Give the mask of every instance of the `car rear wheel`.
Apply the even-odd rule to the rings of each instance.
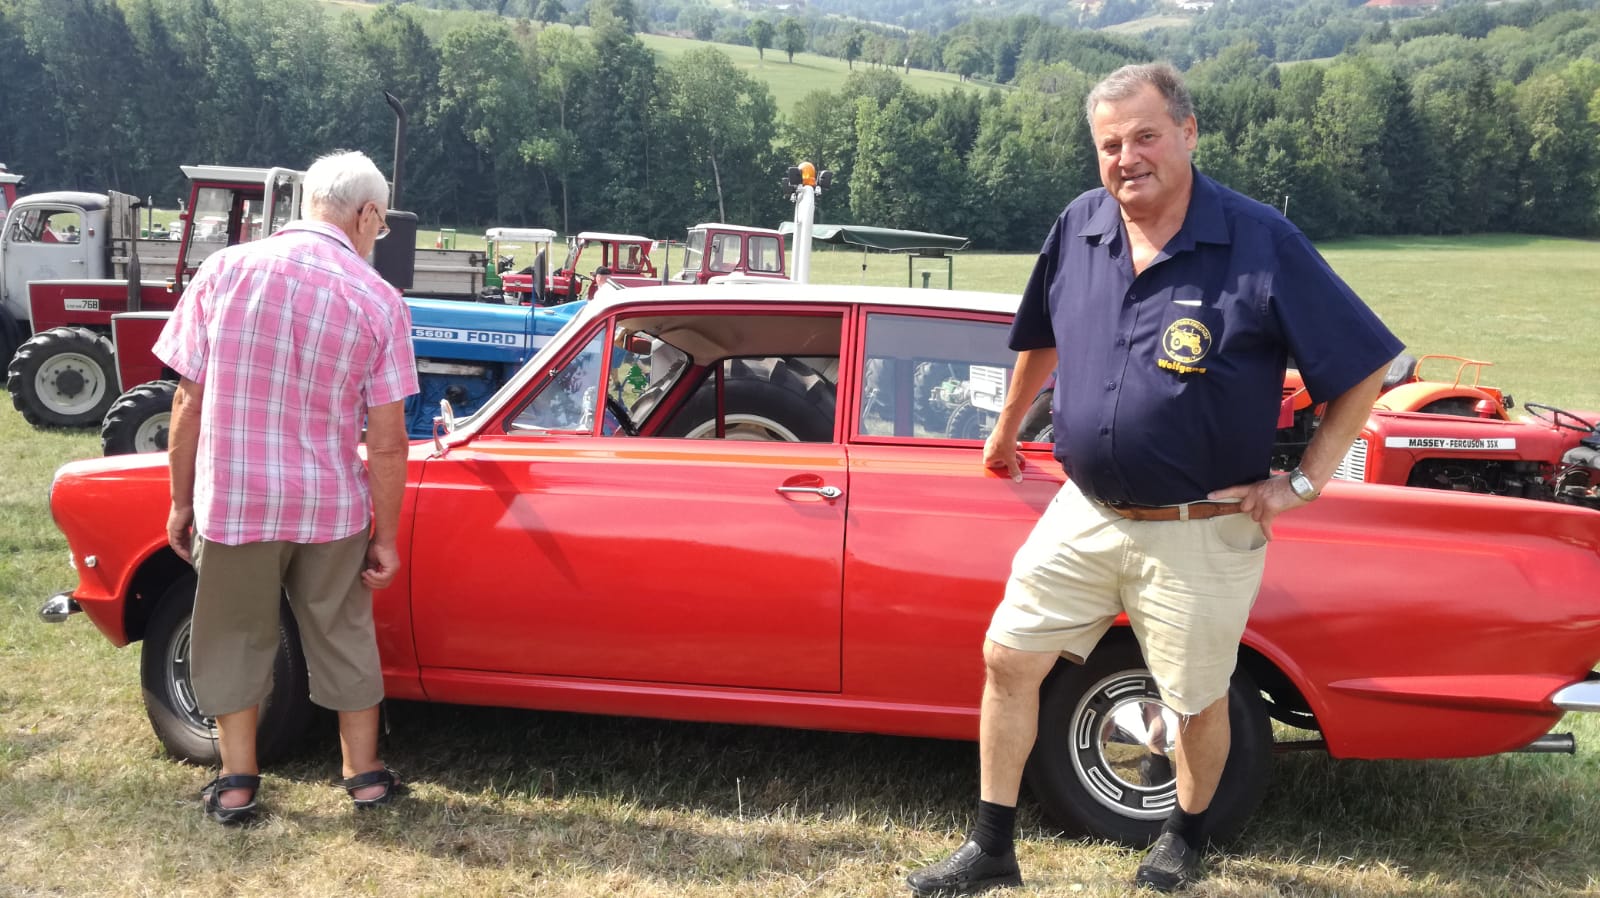
[[[1068,834],[1105,839],[1140,848],[1152,842],[1177,801],[1171,748],[1180,717],[1162,702],[1136,643],[1130,638],[1115,635],[1092,653],[1086,665],[1061,662],[1042,687],[1038,738],[1027,765],[1027,783],[1047,815]],[[1234,673],[1229,693],[1232,745],[1222,779],[1207,816],[1211,837],[1221,842],[1237,832],[1262,799],[1271,775],[1272,735],[1266,707],[1251,677],[1240,666]]]
[[[163,380],[140,385],[125,393],[114,402],[102,423],[101,438],[104,455],[165,451],[168,447],[168,435],[172,405],[177,386],[176,382]]]
[[[106,338],[84,328],[57,327],[37,334],[22,344],[9,364],[7,384],[14,406],[34,426],[84,427],[100,425],[114,398],[115,369],[113,345]]]
[[[190,667],[191,620],[197,579],[189,573],[168,589],[147,623],[141,654],[141,683],[148,718],[159,740],[173,758],[201,765],[219,765],[221,760],[212,719],[200,712],[195,698]],[[280,610],[279,650],[274,662],[272,690],[259,709],[257,745],[258,762],[265,766],[289,755],[303,740],[311,726],[314,710],[308,696],[307,674],[294,619],[285,600]]]

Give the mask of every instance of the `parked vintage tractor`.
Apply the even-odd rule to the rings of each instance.
[[[539,228],[491,228],[485,234],[487,249],[486,254],[491,267],[486,274],[482,298],[486,301],[518,305],[551,305],[548,291],[536,289],[536,285],[546,284],[550,250],[557,234],[552,230]],[[515,273],[511,272],[516,262],[511,250],[531,251],[531,263]]]
[[[650,238],[634,235],[586,231],[568,239],[568,253],[562,265],[550,272],[546,285],[545,304],[556,305],[575,299],[586,299],[592,296],[594,288],[593,271],[601,266],[610,269],[611,277],[621,283],[638,285],[656,282],[660,277],[650,257],[653,242]]]
[[[673,283],[707,283],[719,278],[760,278],[787,279],[783,236],[776,230],[715,223],[703,223],[690,228],[684,245],[680,270],[670,278]]]
[[[139,239],[138,198],[114,192],[106,195],[72,192],[38,193],[18,200],[0,233],[0,283],[4,283],[0,324],[19,337],[8,367],[7,387],[15,407],[35,426],[98,426],[119,392],[114,359],[116,315],[173,308],[184,287],[206,257],[223,247],[273,233],[296,213],[299,200],[299,173],[283,169],[251,169],[216,166],[183,166],[192,188],[178,242]],[[222,229],[196,227],[196,222],[221,221]]]

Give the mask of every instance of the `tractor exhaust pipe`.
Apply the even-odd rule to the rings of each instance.
[[[392,210],[402,208],[402,183],[406,144],[407,114],[401,101],[389,91],[384,91],[384,97],[389,106],[394,110],[396,117],[396,126],[394,148],[394,157],[392,181],[392,194],[389,205]]]
[[[1570,733],[1551,733],[1540,737],[1527,745],[1514,751],[1520,753],[1550,753],[1575,754],[1575,736]]]

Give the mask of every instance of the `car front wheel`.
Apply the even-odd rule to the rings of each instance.
[[[176,759],[202,765],[221,764],[213,720],[201,712],[195,698],[190,663],[191,623],[196,581],[194,574],[187,574],[168,589],[147,624],[141,654],[141,678],[144,701],[151,726],[167,751]],[[310,730],[314,709],[308,697],[307,674],[294,619],[285,600],[280,609],[279,647],[273,666],[273,687],[259,709],[257,745],[257,759],[263,766],[290,755]]]
[[[1134,639],[1115,636],[1096,649],[1083,666],[1062,661],[1042,686],[1038,738],[1026,769],[1029,786],[1048,816],[1068,834],[1109,840],[1140,848],[1154,841],[1177,800],[1173,744],[1181,718],[1162,702]],[[1272,735],[1267,711],[1259,691],[1243,668],[1236,668],[1230,687],[1231,748],[1218,790],[1209,809],[1207,829],[1220,842],[1236,833],[1261,801],[1271,775]]]

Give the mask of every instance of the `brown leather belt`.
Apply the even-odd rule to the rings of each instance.
[[[1142,521],[1160,521],[1203,520],[1219,516],[1235,514],[1242,510],[1239,502],[1198,501],[1181,505],[1169,506],[1156,506],[1120,505],[1101,502],[1102,506],[1126,519]]]

